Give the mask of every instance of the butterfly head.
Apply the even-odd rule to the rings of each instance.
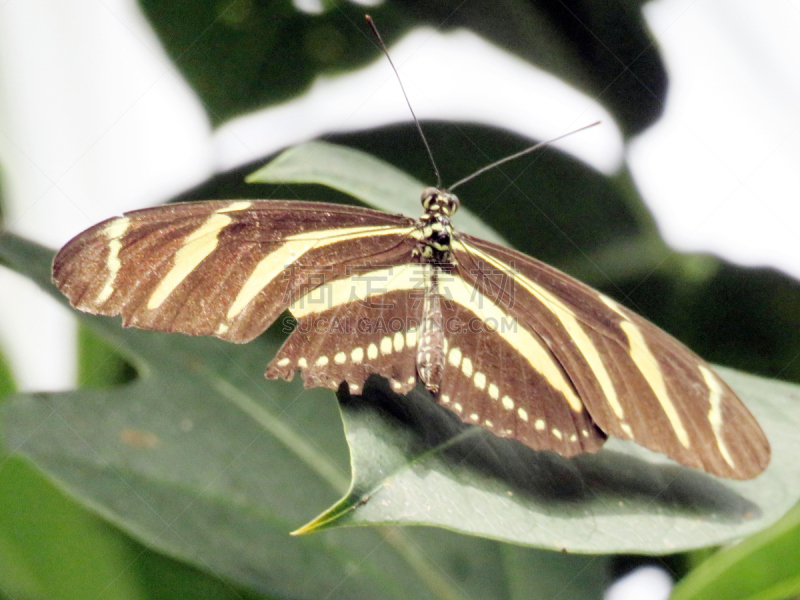
[[[422,192],[421,202],[424,209],[427,214],[441,214],[449,218],[456,212],[460,205],[458,198],[452,193],[437,188],[431,187]]]

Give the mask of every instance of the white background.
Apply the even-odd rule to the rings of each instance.
[[[391,49],[419,117],[479,121],[503,126],[539,140],[602,118],[603,124],[560,145],[602,171],[613,172],[626,152],[634,177],[667,242],[681,251],[711,251],[742,265],[773,266],[800,278],[800,0],[661,0],[645,5],[645,16],[666,62],[671,84],[663,118],[625,149],[613,119],[590,98],[464,31],[442,35],[431,29],[414,31]],[[55,248],[87,226],[122,211],[160,202],[215,173],[325,132],[346,131],[409,119],[407,110],[386,62],[381,60],[356,73],[317,82],[307,95],[289,104],[245,116],[213,132],[198,101],[167,58],[133,0],[0,0],[0,153],[8,228]],[[27,390],[61,390],[73,385],[74,361],[65,360],[73,347],[73,318],[24,279],[0,269],[0,346],[9,358],[20,388]],[[657,570],[645,570],[609,591],[609,598],[665,599],[670,584]],[[314,1],[301,3],[313,11]]]

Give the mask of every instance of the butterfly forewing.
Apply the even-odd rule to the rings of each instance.
[[[769,460],[769,445],[759,426],[741,402],[704,361],[679,342],[652,324],[600,293],[554,269],[520,253],[462,234],[454,245],[459,271],[499,304],[512,319],[544,340],[568,378],[576,394],[600,429],[609,435],[632,440],[646,447],[666,454],[681,463],[730,478],[750,478],[763,471]],[[560,385],[557,376],[550,383]],[[529,396],[527,402],[536,402],[535,397]],[[516,350],[524,352],[524,343]]]
[[[69,242],[54,259],[54,281],[77,309],[107,315],[122,315],[124,324],[143,328],[200,335],[213,335],[236,342],[247,342],[263,331],[296,297],[330,280],[349,276],[350,269],[372,262],[384,265],[408,263],[416,241],[408,237],[416,222],[407,218],[354,207],[316,203],[268,201],[227,201],[178,204],[130,212],[92,227]]]

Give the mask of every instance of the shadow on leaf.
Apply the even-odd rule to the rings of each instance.
[[[367,382],[361,395],[350,395],[344,384],[337,394],[349,430],[362,426],[378,427],[377,438],[401,450],[403,462],[395,461],[392,469],[358,469],[381,452],[380,444],[371,448],[370,456],[354,456],[354,485],[349,499],[356,508],[369,498],[370,492],[407,469],[438,470],[458,484],[482,488],[545,512],[557,511],[565,516],[591,511],[595,514],[622,515],[633,513],[666,511],[721,522],[738,523],[761,515],[760,508],[708,474],[672,464],[656,464],[624,452],[604,449],[596,455],[584,454],[571,458],[564,458],[551,451],[535,451],[515,440],[502,439],[479,427],[463,423],[455,414],[434,402],[425,390],[418,388],[403,396],[393,393],[385,379],[373,375]],[[359,447],[351,444],[351,450],[358,453]]]

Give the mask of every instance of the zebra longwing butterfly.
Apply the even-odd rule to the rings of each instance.
[[[536,450],[550,449],[564,456],[598,451],[608,435],[631,440],[686,465],[723,477],[746,479],[760,474],[769,462],[769,445],[758,424],[739,399],[702,359],[662,330],[601,293],[524,254],[453,230],[450,220],[460,204],[455,194],[432,187],[422,193],[423,216],[418,220],[357,207],[297,201],[209,201],[174,204],[130,212],[95,225],[71,240],[56,256],[53,267],[54,282],[76,308],[91,313],[122,316],[124,326],[215,337],[238,343],[248,342],[261,333],[288,307],[298,324],[267,368],[266,377],[290,379],[299,370],[306,385],[337,389],[343,381],[357,394],[371,374],[383,375],[401,395],[421,382],[436,400],[468,422],[485,427],[499,436],[516,439]]]

